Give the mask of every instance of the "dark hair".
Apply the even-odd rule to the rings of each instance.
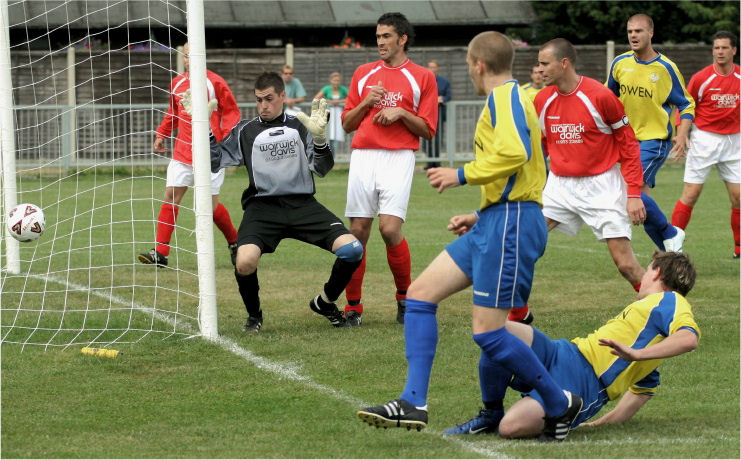
[[[733,33],[729,31],[722,30],[717,32],[712,36],[712,42],[713,42],[718,39],[729,39],[732,47],[736,48],[737,44],[737,37]]]
[[[573,66],[576,66],[577,54],[576,50],[572,44],[567,40],[563,38],[556,38],[547,42],[540,47],[540,51],[547,48],[551,48],[554,56],[560,61],[561,59],[565,58],[569,60]]]
[[[651,265],[654,269],[659,269],[661,281],[665,287],[679,293],[685,297],[694,285],[697,276],[695,268],[690,259],[686,254],[677,252],[661,252],[657,250],[653,253]]]
[[[400,37],[404,35],[407,35],[407,40],[404,46],[404,52],[408,51],[408,48],[413,44],[415,35],[413,27],[402,13],[396,12],[392,12],[390,13],[386,13],[379,17],[376,25],[383,25],[392,26]]]
[[[257,90],[264,90],[273,87],[278,95],[279,94],[284,91],[285,87],[284,82],[282,78],[278,73],[274,72],[264,72],[258,76],[255,82],[254,89]]]

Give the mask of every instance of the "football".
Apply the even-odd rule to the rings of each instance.
[[[7,216],[6,223],[8,230],[13,237],[21,242],[29,242],[35,240],[40,237],[44,230],[46,224],[43,212],[39,207],[33,204],[25,203],[18,205],[11,209]]]

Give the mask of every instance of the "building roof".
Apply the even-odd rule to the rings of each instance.
[[[207,28],[249,28],[330,27],[353,27],[374,25],[381,14],[394,11],[402,12],[415,26],[434,25],[508,25],[529,24],[535,21],[535,14],[529,1],[473,1],[465,0],[447,1],[429,0],[407,1],[343,1],[339,0],[319,1],[226,1],[204,0],[204,21]],[[185,28],[187,24],[186,1],[135,1],[115,0],[57,1],[49,0],[42,2],[18,0],[10,0],[8,4],[9,22],[11,26],[25,25],[30,28],[49,28],[70,23],[72,28],[90,28],[101,29],[126,24],[130,27],[172,26]]]

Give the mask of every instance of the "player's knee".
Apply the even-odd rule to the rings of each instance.
[[[516,429],[516,421],[511,418],[507,418],[506,415],[500,422],[498,428],[498,432],[501,437],[506,438],[511,438],[515,437]]]
[[[255,272],[257,268],[257,260],[252,260],[248,257],[240,257],[238,253],[236,263],[236,267],[237,273],[241,276],[246,276],[251,274]]]
[[[359,240],[357,239],[353,241],[342,246],[335,251],[335,255],[340,259],[349,262],[357,262],[361,260],[363,256],[363,247]]]

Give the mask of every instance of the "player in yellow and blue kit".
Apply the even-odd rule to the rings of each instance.
[[[427,395],[432,365],[436,351],[438,335],[436,313],[439,301],[473,284],[473,338],[482,350],[482,357],[506,369],[543,395],[545,419],[541,440],[546,441],[563,441],[582,406],[581,399],[557,385],[532,350],[504,328],[510,309],[525,306],[530,293],[535,263],[545,250],[547,231],[541,208],[541,198],[546,176],[538,118],[532,103],[512,77],[513,45],[505,35],[497,32],[485,32],[474,37],[468,48],[467,61],[470,75],[478,93],[489,97],[478,121],[474,138],[476,159],[461,168],[430,168],[427,173],[431,185],[439,190],[464,184],[481,185],[482,194],[480,210],[476,213],[453,217],[448,229],[462,236],[446,247],[409,287],[404,324],[408,373],[406,385],[400,397],[383,405],[361,409],[356,414],[370,425],[422,429],[428,424]]]
[[[622,102],[640,145],[644,179],[641,197],[646,208],[645,230],[660,250],[681,251],[684,238],[684,231],[671,225],[656,203],[647,193],[655,186],[656,173],[669,155],[675,158],[683,157],[689,145],[688,135],[694,116],[695,103],[687,91],[681,74],[673,62],[653,49],[650,41],[653,34],[653,20],[645,14],[636,14],[627,21],[627,31],[631,50],[614,58],[606,84]],[[672,145],[673,128],[670,118],[673,106],[678,109],[681,121]]]
[[[601,327],[584,338],[553,340],[537,329],[520,323],[508,322],[505,328],[529,345],[559,385],[582,398],[585,404],[571,427],[578,426],[596,414],[609,401],[622,397],[614,409],[589,425],[608,423],[621,423],[632,417],[655,393],[659,385],[658,365],[665,359],[693,350],[697,347],[700,333],[689,304],[684,296],[693,288],[696,275],[693,265],[684,253],[656,251],[644,275],[637,300]],[[489,385],[484,396],[490,400],[503,399],[508,386],[516,390],[525,392],[522,399],[513,404],[501,420],[497,428],[500,435],[509,438],[535,437],[543,428],[544,407],[542,395],[502,367],[494,364],[490,369]],[[467,429],[457,433],[475,433],[475,430]],[[471,425],[476,418],[460,427]]]

